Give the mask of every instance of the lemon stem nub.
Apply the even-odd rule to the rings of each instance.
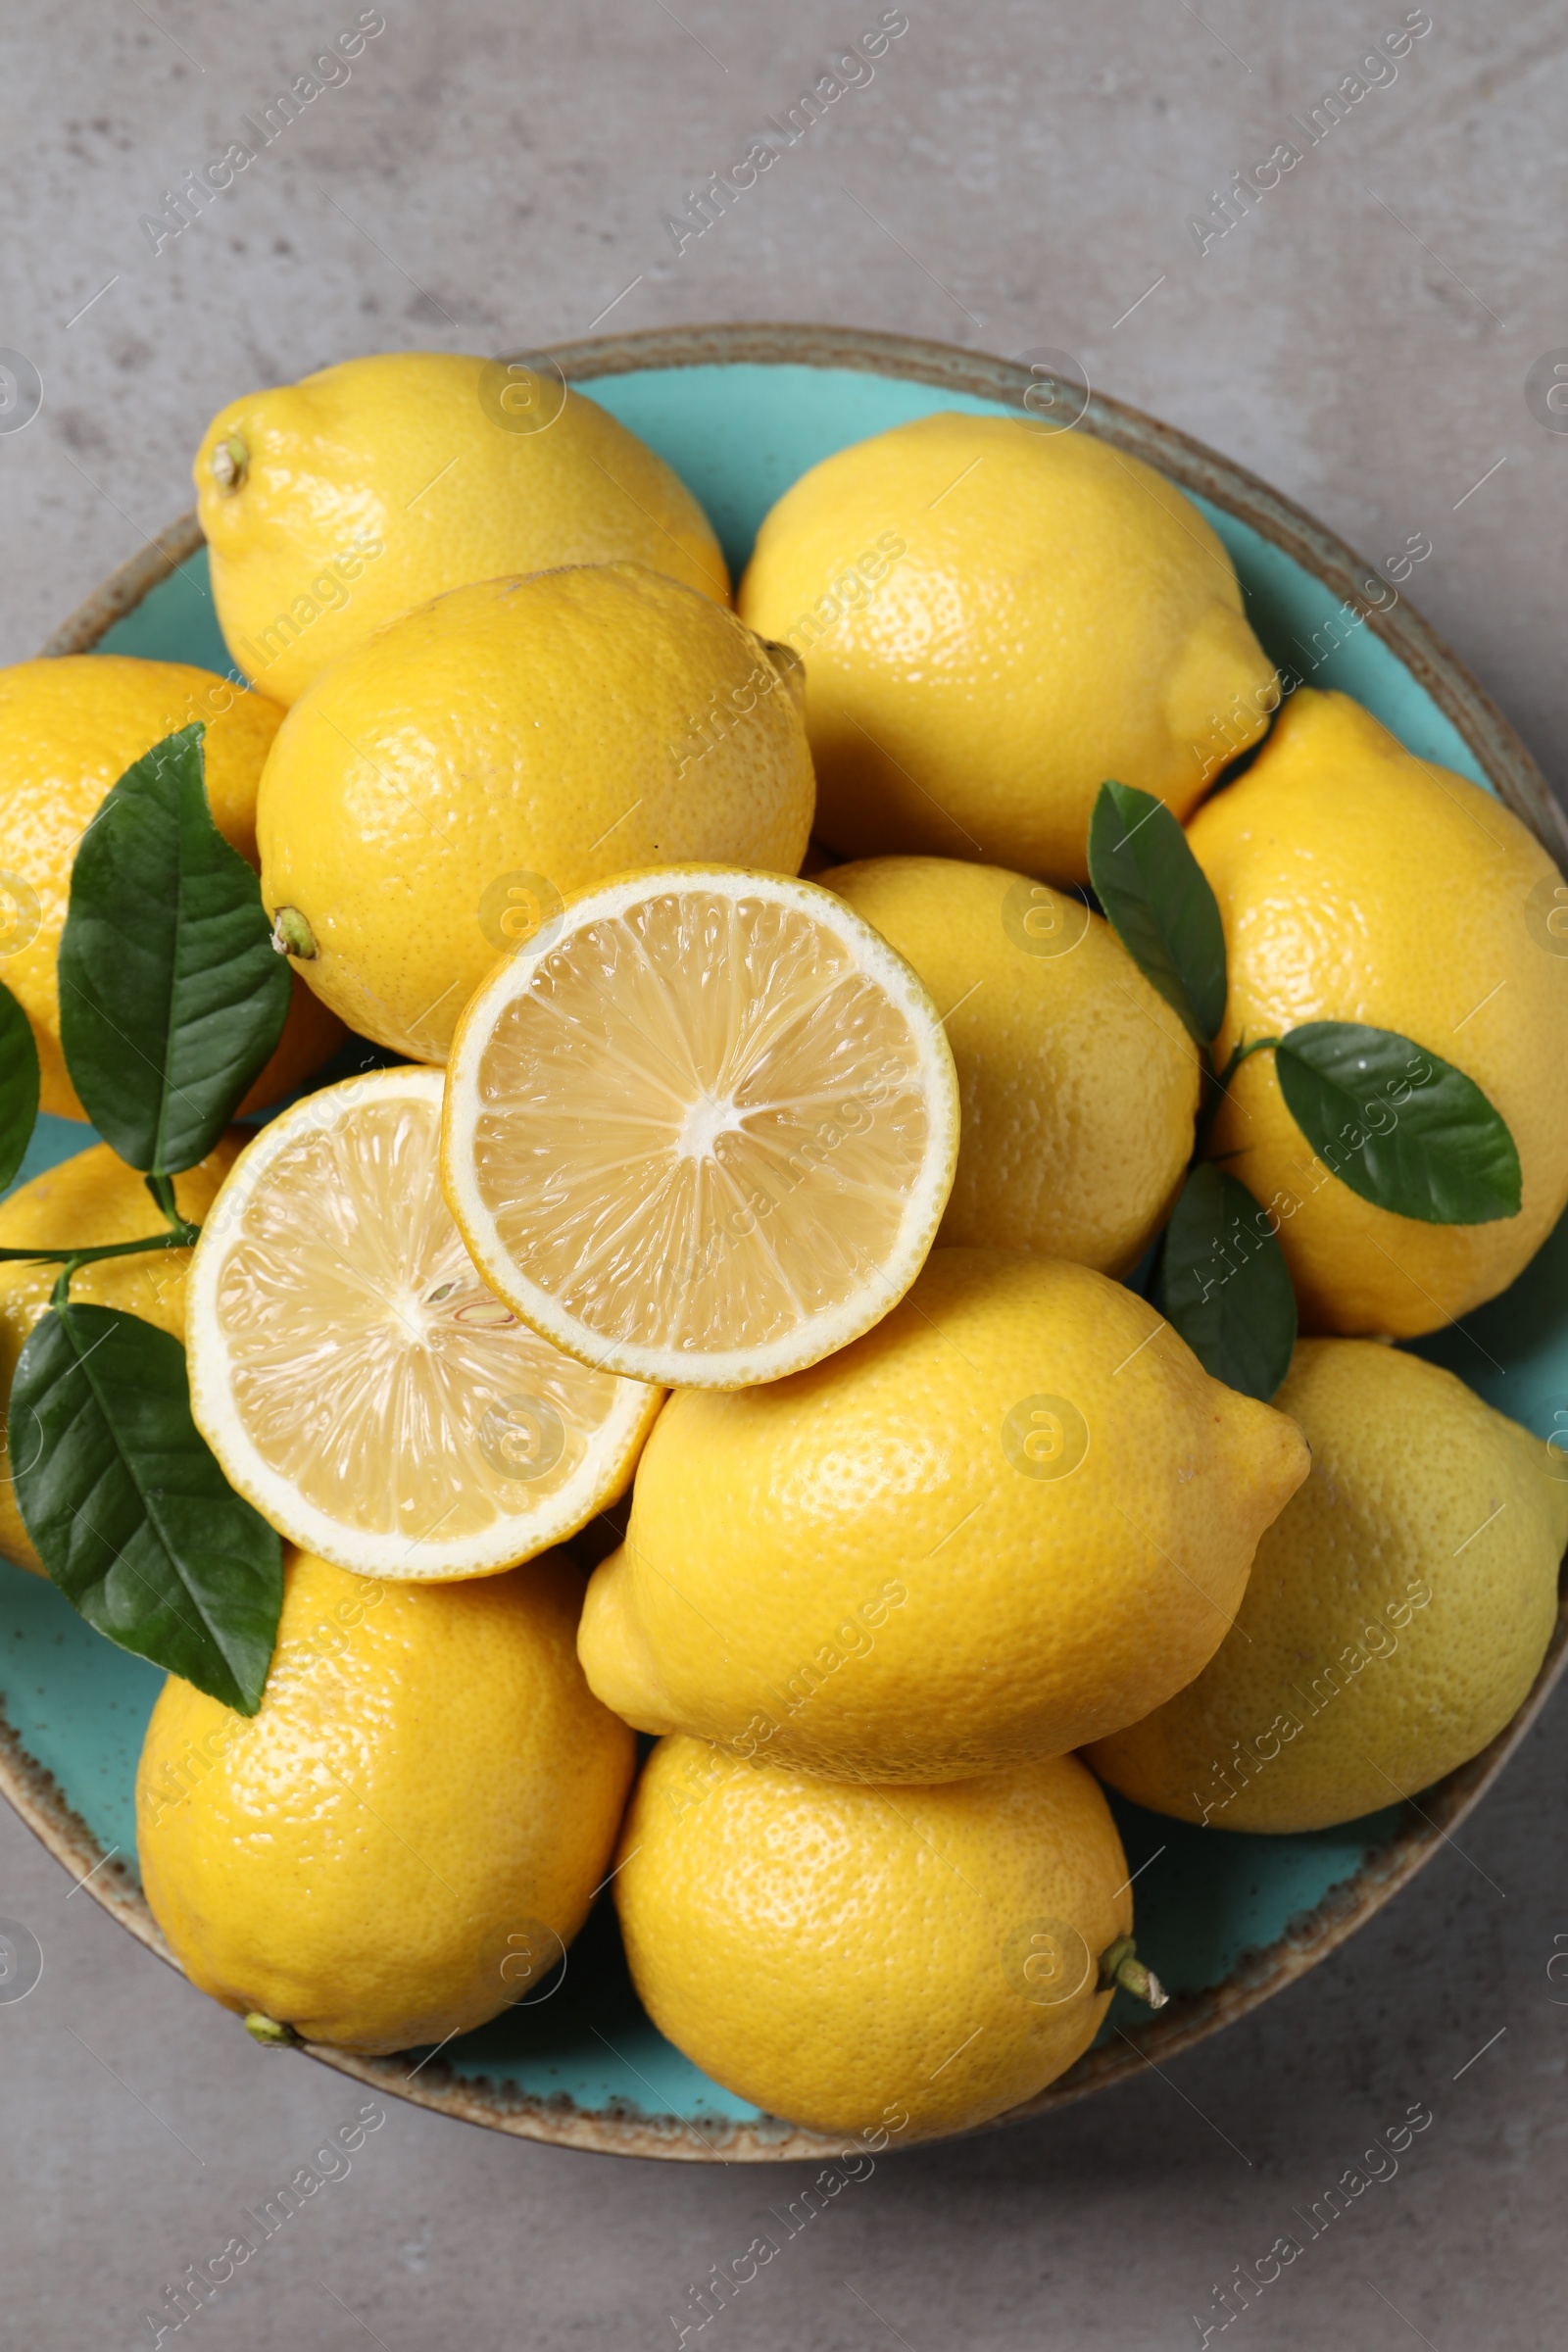
[[[210,462],[212,474],[221,489],[230,492],[237,490],[243,481],[248,464],[249,449],[237,432],[232,432],[215,445]]]
[[[1167,2003],[1169,1996],[1154,1973],[1136,1957],[1134,1938],[1129,1936],[1116,1939],[1101,1957],[1098,1989],[1110,1990],[1119,1986],[1156,2011]]]
[[[784,684],[798,711],[804,712],[806,686],[806,667],[803,657],[792,644],[762,637],[759,640],[773,669]]]
[[[284,906],[274,911],[271,938],[272,948],[279,954],[307,960],[314,959],[318,954],[317,942],[308,921],[296,907]]]
[[[292,2026],[258,2012],[248,2012],[243,2019],[245,2031],[263,2047],[299,2046],[301,2038]]]

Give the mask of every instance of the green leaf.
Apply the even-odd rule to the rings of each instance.
[[[16,1459],[31,1461],[15,1479],[22,1516],[52,1580],[89,1623],[122,1647],[158,1663],[242,1714],[256,1713],[275,1640],[282,1593],[281,1541],[249,1503],[235,1494],[191,1419],[183,1349],[175,1339],[129,1313],[89,1304],[68,1304],[43,1316],[27,1339],[14,1380],[9,1416]]]
[[[1101,786],[1090,823],[1088,859],[1093,887],[1117,936],[1147,978],[1177,1013],[1198,1043],[1206,1048],[1216,1036],[1223,1021],[1227,989],[1225,940],[1217,903],[1177,820],[1156,798],[1109,780]]]
[[[199,723],[165,738],[129,768],[108,795],[76,851],[59,960],[62,1045],[72,1079],[89,1117],[121,1157],[141,1171],[178,1172],[197,1163],[215,1147],[229,1117],[276,1045],[290,1004],[290,967],[273,951],[257,876],[220,835],[207,807]]]
[[[1365,1200],[1396,1214],[1437,1224],[1476,1224],[1511,1217],[1521,1208],[1521,1173],[1517,1151],[1506,1124],[1480,1088],[1460,1070],[1398,1033],[1351,1023],[1314,1022],[1292,1029],[1276,1046],[1276,1066],[1285,1102],[1307,1141],[1332,1173]]]
[[[40,1078],[36,1046],[27,1017],[13,994],[0,984],[0,1191],[6,1190],[15,1180],[30,1141],[39,1105]]]
[[[1288,1372],[1297,1336],[1298,1316],[1293,1288],[1272,1218],[1242,1183],[1209,1161],[1192,1167],[1165,1234],[1162,1305],[1169,1321],[1211,1375],[1236,1391],[1266,1400],[1273,1396]]]

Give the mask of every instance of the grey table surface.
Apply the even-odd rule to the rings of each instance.
[[[0,661],[24,657],[99,578],[189,502],[189,454],[220,401],[356,352],[419,345],[492,351],[678,320],[818,319],[895,329],[1003,353],[1064,346],[1097,383],[1241,460],[1380,561],[1422,534],[1433,549],[1408,591],[1514,719],[1559,791],[1568,785],[1562,619],[1568,444],[1525,377],[1568,337],[1561,122],[1568,89],[1568,11],[1559,0],[1432,0],[1430,28],[1251,213],[1202,250],[1189,222],[1406,16],[1392,0],[979,1],[969,8],[908,0],[908,30],[743,203],[678,253],[665,220],[880,17],[877,1],[611,0],[524,10],[488,0],[384,0],[385,30],[203,217],[156,251],[142,220],[360,14],[349,0],[58,0],[49,8],[4,12],[0,341],[37,368],[44,406],[26,430],[0,435]],[[1297,1989],[1168,2068],[1037,2125],[886,2160],[800,2231],[697,2340],[727,2347],[1174,2347],[1221,2339],[1212,2287],[1265,2251],[1411,2102],[1431,2106],[1432,2128],[1232,2326],[1255,2346],[1517,2351],[1560,2341],[1568,2041],[1568,1884],[1567,1702],[1558,1699],[1494,1792],[1411,1889]],[[268,2054],[122,1933],[0,1807],[0,1914],[29,1922],[46,1954],[37,1990],[0,2010],[0,2291],[8,2342],[57,2352],[148,2344],[166,2283],[224,2246],[241,2208],[287,2176],[357,2104],[356,2087],[295,2054]],[[516,2142],[399,2105],[352,2163],[192,2320],[187,2340],[223,2348],[674,2346],[690,2284],[748,2244],[801,2175],[607,2159]]]

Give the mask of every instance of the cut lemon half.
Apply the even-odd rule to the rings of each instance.
[[[807,881],[717,866],[643,871],[580,893],[482,984],[460,1022],[448,1069],[441,1168],[448,1200],[475,1262],[496,1293],[552,1342],[590,1364],[663,1386],[734,1388],[777,1378],[814,1363],[873,1325],[902,1298],[928,1255],[953,1181],[958,1138],[958,1088],[941,1018],[914,972],[844,901]]]
[[[573,1532],[624,1490],[662,1397],[647,1385],[584,1367],[524,1325],[480,1280],[443,1200],[437,1173],[442,1073],[414,1067],[378,1071],[313,1094],[264,1128],[238,1159],[204,1224],[187,1278],[187,1355],[193,1415],[232,1484],[293,1543],[351,1571],[401,1581],[470,1578],[514,1566]]]

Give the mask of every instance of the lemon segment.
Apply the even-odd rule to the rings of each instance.
[[[558,1346],[600,1367],[666,1386],[731,1389],[776,1378],[813,1363],[875,1324],[908,1289],[930,1249],[954,1179],[958,1136],[957,1079],[938,1013],[911,969],[844,902],[807,882],[732,869],[697,867],[635,875],[585,894],[485,983],[460,1025],[448,1073],[441,1165],[448,1200],[477,1266],[499,1296]]]
[[[573,1532],[624,1488],[662,1399],[656,1390],[582,1366],[522,1324],[478,1277],[440,1195],[437,1167],[442,1076],[412,1068],[376,1072],[308,1098],[261,1133],[220,1194],[195,1253],[190,1274],[188,1340],[193,1414],[232,1482],[289,1540],[350,1571],[404,1580],[465,1578],[504,1570]]]

